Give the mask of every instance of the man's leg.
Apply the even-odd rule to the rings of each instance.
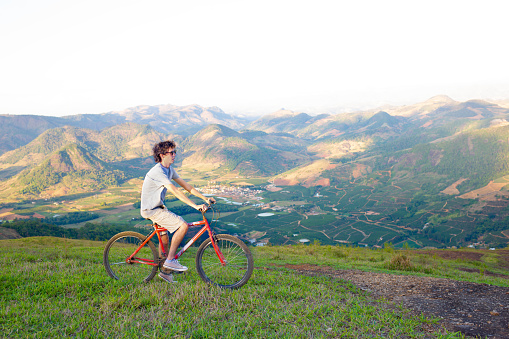
[[[170,247],[169,250],[168,259],[170,260],[175,258],[176,252],[185,235],[186,235],[188,230],[188,226],[186,222],[183,222],[174,234],[173,234]]]
[[[164,249],[164,254],[165,252],[167,256],[169,252],[169,236],[167,231],[166,233],[161,236],[161,239],[162,245]],[[161,254],[161,249],[159,246],[159,256],[160,258],[164,257],[163,254],[162,252]]]
[[[177,249],[186,234],[188,229],[188,225],[183,218],[171,212],[165,208],[150,218],[150,219],[166,229],[173,234],[168,253],[168,256],[163,265],[163,267],[170,270],[179,271],[183,272],[187,270],[187,268],[179,263],[175,258]],[[162,238],[161,240],[164,245],[164,241]]]

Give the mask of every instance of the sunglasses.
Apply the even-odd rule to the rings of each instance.
[[[175,150],[171,151],[169,151],[164,153],[164,155],[171,154],[171,155],[175,155],[176,156],[177,155],[177,151]]]

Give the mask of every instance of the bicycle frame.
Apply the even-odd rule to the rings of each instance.
[[[202,212],[203,218],[204,220],[190,223],[187,223],[188,227],[196,227],[204,225],[198,233],[184,245],[184,247],[175,255],[175,259],[177,259],[193,244],[206,232],[208,232],[212,245],[221,263],[224,267],[226,264],[225,259],[219,248],[216,243],[214,238],[214,234],[206,217],[205,216],[205,212]],[[126,259],[126,263],[134,263],[145,264],[153,266],[159,266],[158,261],[157,263],[152,260],[144,259],[135,257],[138,252],[148,243],[156,233],[159,241],[159,247],[166,258],[167,254],[163,246],[160,232],[166,231],[166,229],[156,224],[153,224],[154,229],[141,245],[139,246],[133,254]]]

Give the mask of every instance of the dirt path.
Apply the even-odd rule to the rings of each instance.
[[[497,338],[509,338],[509,288],[496,286],[429,277],[406,276],[381,273],[366,272],[355,270],[337,270],[329,267],[305,264],[301,265],[286,264],[285,267],[307,275],[326,275],[351,282],[363,290],[368,291],[376,298],[384,298],[396,305],[402,305],[411,310],[417,315],[424,314],[430,317],[441,319],[440,324],[450,331],[460,331],[467,336]]]

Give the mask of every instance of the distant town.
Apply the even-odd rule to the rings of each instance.
[[[216,182],[211,182],[206,186],[201,187],[200,190],[206,195],[216,196],[228,203],[236,205],[250,205],[256,207],[260,207],[264,205],[263,203],[250,203],[250,200],[254,200],[259,201],[263,199],[263,198],[257,195],[264,191],[242,186],[227,186],[215,183]],[[241,201],[234,201],[227,198],[235,199]]]

